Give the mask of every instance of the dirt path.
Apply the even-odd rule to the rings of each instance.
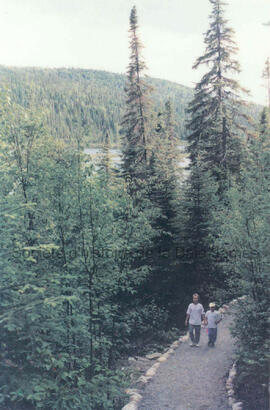
[[[207,337],[206,330],[202,329],[201,334],[200,347],[189,347],[189,341],[182,343],[169,358],[167,361],[161,364],[156,374],[146,387],[143,393],[143,397],[138,410],[227,410],[229,409],[225,386],[226,377],[233,360],[233,341],[229,329],[230,315],[226,314],[223,319],[218,328],[218,336],[216,346],[213,348],[207,346]]]

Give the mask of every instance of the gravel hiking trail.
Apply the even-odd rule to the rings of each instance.
[[[225,385],[228,372],[233,362],[234,352],[234,348],[233,339],[230,333],[229,326],[232,318],[230,314],[226,313],[218,327],[218,335],[215,347],[207,347],[208,338],[205,327],[201,329],[200,347],[189,347],[189,340],[182,343],[168,359],[167,361],[161,364],[152,380],[146,386],[143,392],[143,397],[138,410],[229,410],[228,400]]]

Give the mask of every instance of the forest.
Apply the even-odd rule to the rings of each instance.
[[[13,102],[26,108],[33,106],[38,106],[49,133],[56,138],[69,139],[76,128],[79,121],[84,139],[84,143],[90,147],[102,146],[107,133],[109,133],[111,146],[121,147],[120,131],[122,118],[124,114],[125,98],[125,76],[108,72],[73,68],[52,69],[9,67],[0,65],[0,88],[8,89]],[[175,132],[180,141],[186,139],[187,133],[185,121],[185,111],[193,95],[193,89],[165,80],[147,77],[148,84],[152,86],[153,109],[157,113],[162,110],[167,100],[171,100],[174,106],[175,124]],[[249,102],[245,108],[246,112],[258,122],[263,107]]]
[[[219,306],[243,295],[232,332],[237,340],[238,393],[247,410],[267,410],[269,403],[268,395],[270,352],[269,322],[270,312],[270,142],[269,107],[245,102],[246,91],[237,81],[240,70],[233,30],[225,17],[226,5],[220,0],[209,0],[212,8],[208,29],[204,36],[205,49],[192,68],[205,67],[206,72],[193,89],[171,82],[148,77],[142,53],[142,40],[138,35],[139,22],[136,7],[131,8],[129,22],[130,57],[126,75],[102,71],[66,68],[57,69],[0,67],[0,381],[0,409],[67,409],[118,410],[127,402],[124,388],[129,386],[129,369],[121,366],[123,358],[167,345],[183,332],[186,308],[193,293],[198,291],[204,304],[214,299]],[[188,164],[185,170],[178,165],[183,155],[177,148],[180,142],[185,145]],[[121,162],[118,168],[112,160],[111,149],[116,147],[121,151]],[[100,152],[94,162],[85,152],[85,148],[98,147]],[[268,60],[262,70],[270,84],[270,65]]]

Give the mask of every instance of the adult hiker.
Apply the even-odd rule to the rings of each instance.
[[[217,337],[217,327],[218,323],[222,320],[220,313],[216,310],[215,309],[215,304],[216,303],[212,302],[209,305],[210,309],[206,313],[205,317],[205,321],[204,321],[207,326],[208,330],[208,346],[214,347]]]
[[[205,319],[205,314],[203,306],[199,303],[199,296],[196,292],[193,295],[193,303],[190,303],[187,310],[186,315],[185,325],[187,326],[189,323],[189,333],[191,342],[190,344],[191,348],[193,346],[199,347],[200,335],[202,321],[206,320]]]

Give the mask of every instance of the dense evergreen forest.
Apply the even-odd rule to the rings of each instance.
[[[93,70],[67,68],[57,69],[23,68],[0,66],[0,83],[2,88],[7,88],[13,101],[27,108],[31,106],[39,107],[42,112],[46,125],[51,135],[67,139],[71,137],[74,128],[78,128],[79,123],[88,146],[94,146],[102,144],[108,132],[110,136],[111,145],[120,146],[120,125],[124,108],[125,96],[124,89],[126,80],[125,75]],[[180,140],[186,139],[187,134],[185,124],[186,115],[185,110],[194,93],[192,89],[176,83],[160,79],[148,78],[148,82],[153,88],[152,96],[154,103],[154,110],[158,112],[164,105],[166,101],[170,99],[174,106],[175,114],[175,131]],[[257,121],[262,107],[251,103],[246,108],[249,114]]]
[[[220,0],[210,0],[212,8],[208,30],[205,34],[205,53],[195,61],[193,69],[204,65],[206,72],[193,90],[175,83],[144,77],[146,65],[141,52],[141,40],[138,36],[138,19],[136,7],[131,8],[129,23],[130,58],[126,76],[91,70],[69,69],[0,68],[0,233],[0,409],[90,409],[94,410],[121,409],[125,399],[124,388],[129,382],[128,370],[120,365],[122,359],[166,344],[183,330],[186,307],[193,292],[199,292],[203,304],[215,299],[218,305],[242,295],[233,332],[238,341],[237,362],[239,373],[237,389],[248,410],[267,410],[269,377],[270,241],[270,141],[269,108],[246,103],[244,90],[236,79],[240,71],[234,33],[225,17],[226,5]],[[189,162],[186,174],[179,166],[179,141],[184,141]],[[111,146],[121,148],[121,166],[116,169],[111,158]],[[101,146],[96,164],[83,150],[91,145]]]

